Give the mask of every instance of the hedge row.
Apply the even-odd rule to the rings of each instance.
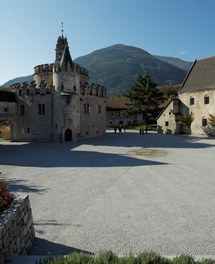
[[[130,255],[125,257],[119,257],[110,251],[106,251],[108,252],[103,252],[98,255],[94,255],[83,253],[72,253],[68,255],[64,256],[41,260],[36,264],[215,264],[215,260],[209,259],[202,259],[201,261],[197,261],[191,256],[187,255],[183,255],[177,256],[172,259],[166,258],[159,255],[153,252],[146,252],[142,253],[137,256]]]

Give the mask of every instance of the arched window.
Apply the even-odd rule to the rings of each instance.
[[[209,97],[210,96],[206,95],[204,97],[204,104],[209,104]]]
[[[203,127],[207,126],[207,119],[208,118],[204,117],[202,119],[202,125]]]
[[[195,101],[193,96],[190,96],[190,105],[194,105]]]

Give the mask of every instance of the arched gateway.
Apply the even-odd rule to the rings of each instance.
[[[65,141],[72,141],[72,130],[68,128],[67,130],[66,128],[65,135]]]

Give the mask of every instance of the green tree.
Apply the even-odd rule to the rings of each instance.
[[[138,74],[134,83],[129,89],[125,96],[130,99],[130,103],[128,107],[128,112],[131,114],[142,114],[143,116],[143,120],[145,125],[146,133],[147,131],[147,125],[149,124],[149,120],[154,120],[157,116],[160,110],[159,107],[160,102],[164,100],[164,94],[157,88],[157,84],[152,80],[150,75],[148,73],[143,77],[142,75]]]
[[[209,114],[208,121],[208,123],[206,127],[205,126],[203,127],[202,128],[205,133],[207,134],[205,135],[211,136],[215,136],[215,114]]]
[[[187,113],[181,116],[181,120],[180,120],[182,124],[184,124],[186,128],[187,133],[191,133],[191,123],[193,122],[194,118],[193,112],[189,112],[191,113]]]
[[[213,115],[214,114],[209,114],[208,121],[211,126],[215,126],[215,114]]]

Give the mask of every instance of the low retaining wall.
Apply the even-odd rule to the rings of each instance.
[[[35,234],[34,230],[32,212],[30,206],[29,195],[21,196],[17,197],[13,203],[0,217],[0,264],[7,263],[12,259],[14,255],[26,255],[28,251],[31,247]]]

